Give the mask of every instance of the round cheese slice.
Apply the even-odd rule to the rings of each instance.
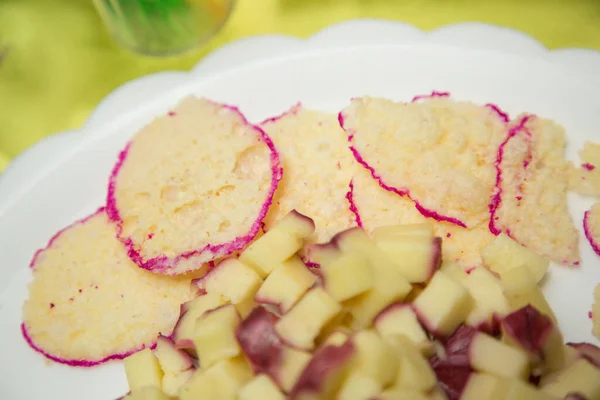
[[[254,239],[268,210],[282,173],[278,154],[268,136],[259,128],[249,123],[237,109],[200,98],[189,97],[183,100],[173,111],[155,120],[138,132],[122,153],[110,179],[107,203],[107,214],[119,226],[118,235],[127,247],[129,256],[140,267],[155,272],[173,275],[202,268],[204,264],[242,249]]]
[[[313,237],[309,238],[308,243],[322,243],[330,240],[333,235],[356,225],[355,218],[349,207],[347,197],[349,184],[356,164],[349,150],[346,135],[339,125],[336,115],[308,110],[299,104],[280,116],[265,120],[260,126],[269,134],[280,154],[285,173],[276,193],[273,204],[265,220],[266,230],[293,209],[312,218],[316,227]]]
[[[494,188],[496,150],[506,137],[507,131],[505,116],[494,106],[481,106],[470,103],[452,101],[445,95],[419,97],[413,103],[399,103],[379,98],[356,98],[339,114],[339,119],[351,142],[351,149],[357,161],[370,171],[383,187],[397,195],[410,197],[419,211],[424,216],[469,228],[476,226],[489,218],[488,210],[489,200]]]
[[[564,128],[552,121],[532,115],[520,115],[511,125],[509,136],[499,148],[498,153],[496,190],[490,208],[490,230],[495,234],[503,232],[525,247],[560,264],[571,266],[579,265],[580,261],[578,240],[579,234],[569,211],[567,193],[569,182],[569,165],[565,158],[566,137]]]
[[[139,268],[130,260],[123,245],[115,236],[116,229],[102,208],[97,213],[62,230],[51,240],[47,247],[36,253],[32,263],[33,280],[29,286],[29,295],[23,307],[22,333],[31,347],[48,358],[58,362],[74,366],[91,366],[113,359],[121,359],[140,349],[154,346],[158,333],[169,336],[180,314],[180,305],[194,296],[190,278],[158,275]]]

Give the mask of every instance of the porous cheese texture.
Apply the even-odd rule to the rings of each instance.
[[[190,97],[183,100],[173,111],[155,120],[138,132],[121,155],[110,181],[107,210],[109,217],[120,225],[119,236],[126,245],[130,256],[140,267],[156,272],[174,275],[201,268],[203,264],[242,249],[255,237],[265,216],[282,173],[277,152],[268,137],[261,129],[250,124],[237,109],[198,98]]]
[[[347,136],[340,127],[336,116],[307,109],[298,104],[282,115],[265,121],[261,125],[272,139],[280,155],[285,173],[275,195],[273,203],[265,220],[265,226],[267,230],[278,220],[294,209],[303,214],[309,216],[314,220],[316,227],[313,237],[309,238],[308,242],[326,242],[336,233],[356,225],[354,215],[349,211],[347,196],[349,183],[356,165],[353,157],[348,148]]]
[[[466,270],[472,267],[482,265],[480,253],[481,249],[491,242],[494,237],[489,231],[486,221],[473,228],[468,229],[422,216],[416,208],[414,203],[408,196],[400,196],[381,187],[377,180],[373,179],[368,170],[362,168],[354,174],[352,185],[352,197],[353,207],[364,229],[370,233],[375,228],[388,225],[420,223],[427,222],[432,223],[435,235],[442,238],[442,259],[449,261],[453,261]]]
[[[594,294],[594,303],[592,309],[593,334],[600,340],[600,284],[598,284],[595,289]]]
[[[111,359],[121,359],[139,349],[153,345],[159,333],[166,335],[170,334],[180,314],[180,305],[194,296],[190,278],[172,277],[152,273],[137,267],[129,258],[125,249],[115,235],[116,228],[102,209],[91,217],[75,223],[55,236],[46,248],[37,253],[32,263],[33,280],[29,286],[29,295],[23,307],[23,318],[22,331],[30,346],[52,360],[75,366],[92,366]]]
[[[600,256],[600,202],[593,204],[590,210],[586,211],[584,215],[583,227],[585,235],[590,245],[595,252]]]
[[[597,197],[600,197],[600,144],[589,142],[585,142],[583,148],[579,153],[581,164],[580,168],[576,168],[571,162],[569,166],[569,188],[574,191],[581,194]]]
[[[339,118],[352,143],[352,150],[358,162],[372,171],[373,175],[387,188],[401,195],[406,194],[412,197],[422,215],[466,227],[473,227],[488,219],[488,202],[494,187],[496,150],[507,134],[507,128],[504,118],[492,107],[453,101],[444,96],[429,96],[412,103],[399,103],[384,99],[366,97],[353,99],[350,105],[341,112]]]
[[[497,190],[491,205],[490,230],[496,234],[502,231],[527,248],[558,263],[571,266],[579,264],[578,233],[568,209],[567,197],[568,177],[568,164],[564,158],[565,142],[565,133],[563,128],[552,121],[529,115],[520,115],[512,125],[509,136],[498,150]]]

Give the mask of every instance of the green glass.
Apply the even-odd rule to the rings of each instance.
[[[112,36],[118,42],[127,48],[138,53],[155,56],[162,56],[179,54],[211,38],[224,24],[232,10],[235,0],[94,0],[95,5]]]

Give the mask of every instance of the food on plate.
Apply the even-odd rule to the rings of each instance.
[[[530,358],[530,362],[537,374],[544,374],[562,369],[565,365],[565,348],[563,345],[563,338],[558,328],[550,318],[542,313],[529,304],[524,307],[504,317],[501,323],[503,338],[505,342],[525,352]]]
[[[313,286],[317,278],[306,266],[299,256],[295,255],[277,265],[265,280],[256,293],[254,299],[256,303],[274,306],[279,314],[285,314],[291,309],[307,290]]]
[[[147,386],[157,387],[161,387],[163,372],[159,363],[158,359],[150,349],[147,348],[138,352],[137,352],[126,358],[124,363],[127,380],[130,389],[133,391],[140,389]]]
[[[486,373],[474,372],[469,376],[460,398],[463,400],[469,400],[492,399],[495,394],[501,392],[503,382],[502,378]]]
[[[268,231],[275,222],[279,220],[291,210],[297,210],[312,217],[316,226],[315,232],[309,239],[310,243],[319,243],[327,241],[336,233],[356,225],[354,216],[349,209],[346,197],[353,170],[356,164],[347,146],[346,135],[340,127],[335,114],[328,114],[311,110],[298,103],[282,115],[268,119],[260,125],[268,134],[280,154],[285,173],[275,195],[274,201],[265,220],[265,227]]]
[[[387,387],[395,381],[399,367],[399,362],[398,358],[394,352],[394,347],[388,342],[381,337],[378,333],[371,329],[366,329],[356,332],[350,337],[355,350],[353,365],[351,366],[352,370],[377,382],[383,387]]]
[[[341,345],[328,345],[318,349],[314,354],[302,372],[292,389],[289,398],[293,400],[307,399],[324,400],[331,398],[338,390],[341,386],[349,371],[355,356],[355,348],[351,340],[349,340]]]
[[[264,374],[258,375],[248,382],[238,391],[238,400],[286,400],[285,396],[271,378]]]
[[[585,235],[594,252],[600,255],[600,203],[595,203],[591,208],[591,209],[585,212],[584,217],[583,226]]]
[[[89,366],[114,358],[123,358],[130,391],[124,399],[320,400],[453,399],[592,399],[600,396],[600,348],[589,343],[564,343],[557,320],[541,288],[551,261],[578,266],[577,232],[568,213],[566,191],[570,171],[563,155],[565,142],[563,129],[551,121],[525,114],[512,121],[496,106],[454,101],[443,91],[402,103],[365,97],[354,99],[337,117],[296,106],[282,115],[262,122],[262,129],[248,123],[235,108],[190,96],[172,111],[143,128],[123,151],[110,179],[108,207],[58,233],[32,260],[33,283],[24,310],[23,335],[33,348],[50,358],[71,365]],[[594,248],[598,234],[595,220],[599,205],[585,213],[585,233]],[[594,171],[597,155],[589,143],[581,155],[585,171]],[[591,317],[598,335],[598,285]]]
[[[150,386],[147,386],[131,392],[127,395],[121,398],[123,400],[170,400],[169,396],[167,395],[157,387]]]
[[[432,96],[413,103],[399,103],[384,99],[365,97],[352,99],[351,104],[339,113],[340,123],[348,135],[352,151],[357,161],[370,172],[383,188],[398,195],[411,197],[420,213],[433,219],[471,228],[488,220],[488,200],[494,187],[496,149],[506,137],[507,125],[504,119],[490,107],[479,106],[472,103],[454,101],[445,96]]]
[[[254,239],[268,210],[282,173],[279,156],[269,137],[259,128],[250,124],[236,108],[189,96],[182,101],[167,115],[157,118],[137,133],[122,152],[110,178],[107,201],[107,214],[118,226],[118,235],[125,245],[131,259],[142,268],[155,272],[173,275],[201,269],[206,263],[228,255],[243,248]]]
[[[407,196],[400,196],[381,187],[366,168],[357,168],[353,179],[349,197],[353,205],[352,209],[361,225],[368,233],[381,226],[395,224],[418,224],[427,223],[432,225],[435,235],[442,239],[442,257],[446,260],[452,260],[467,269],[481,264],[480,250],[490,243],[494,237],[489,231],[487,220],[468,230],[447,222],[439,222],[432,218],[425,218],[415,207],[415,203]]]
[[[205,312],[195,321],[195,328],[193,336],[193,344],[196,351],[196,355],[200,361],[202,368],[208,368],[217,362],[226,359],[232,358],[240,354],[241,350],[235,336],[235,332],[241,321],[241,319],[236,309],[233,305],[229,304]]]
[[[197,282],[198,287],[202,289],[208,293],[217,294],[229,302],[236,305],[253,298],[259,288],[263,282],[259,275],[250,267],[234,258],[227,258],[219,263],[205,276]]]
[[[600,283],[595,287],[594,294],[594,300],[591,315],[593,323],[593,333],[600,341]]]
[[[193,343],[196,330],[196,322],[205,312],[226,304],[228,302],[221,295],[213,293],[207,293],[181,305],[181,313],[173,329],[172,338],[177,348],[186,350],[194,354],[195,350]]]
[[[584,358],[591,363],[600,369],[600,348],[590,343],[569,343],[564,347],[565,355],[565,366],[572,362],[576,359],[580,358]]]
[[[418,320],[417,315],[411,303],[394,303],[381,311],[379,315],[374,319],[373,324],[378,334],[385,338],[397,337],[401,335],[412,342],[413,345],[426,354],[433,350],[433,345],[428,335]]]
[[[444,266],[443,270],[452,275],[452,278],[462,284],[469,292],[474,301],[474,306],[466,318],[465,323],[492,334],[496,333],[499,328],[499,323],[510,311],[510,303],[506,295],[502,282],[486,269],[482,267],[475,268],[466,273],[455,265],[450,263]]]
[[[579,168],[575,167],[571,162],[569,166],[569,188],[578,193],[589,196],[600,197],[600,144],[585,141],[583,149],[579,152],[579,156],[581,164]]]
[[[578,233],[568,209],[567,195],[568,183],[568,164],[564,157],[566,142],[564,129],[555,122],[535,116],[524,114],[512,123],[509,135],[498,150],[497,173],[497,188],[490,208],[491,214],[490,229],[494,234],[505,233],[522,245],[541,255],[557,263],[570,266],[577,266],[580,262],[578,240]]]
[[[381,399],[554,399],[576,392],[593,399],[600,387],[587,381],[600,375],[600,348],[584,343],[565,345],[533,272],[539,260],[522,250],[511,256],[511,268],[498,277],[482,266],[468,272],[452,262],[433,268],[428,279],[410,284],[403,274],[411,274],[378,246],[377,240],[394,241],[414,267],[421,271],[432,259],[423,256],[423,246],[417,245],[409,251],[409,244],[435,243],[433,225],[422,224],[380,226],[370,235],[360,228],[352,228],[338,233],[326,244],[307,246],[326,249],[321,265],[322,278],[315,276],[299,257],[300,249],[286,259],[263,260],[261,266],[265,279],[259,290],[254,279],[235,280],[235,271],[245,276],[246,264],[234,257],[223,260],[201,282],[226,276],[233,281],[228,295],[223,285],[202,286],[207,292],[182,306],[182,313],[173,337],[176,343],[163,336],[158,338],[157,359],[148,349],[127,358],[126,368],[132,394],[146,386],[153,386],[162,393],[184,400],[197,398],[242,399],[346,399],[350,400]],[[254,308],[243,318],[233,300],[245,302],[256,290]],[[255,240],[254,244],[271,240],[266,235]],[[289,300],[285,297],[286,287],[292,294]],[[178,339],[185,330],[183,346]]]
[[[102,208],[92,215],[75,223],[56,234],[45,248],[39,251],[32,262],[33,281],[29,284],[29,295],[23,307],[22,333],[30,346],[48,358],[61,363],[76,366],[92,366],[109,360],[122,358],[142,348],[154,346],[158,334],[169,335],[180,313],[180,304],[194,297],[190,278],[161,276],[139,268],[130,260],[124,247],[115,236],[115,227]]]
[[[321,264],[320,271],[326,291],[337,301],[344,301],[366,292],[372,288],[374,283],[372,268],[367,259],[359,254],[340,254],[340,256],[330,262]]]
[[[324,290],[321,288],[317,287],[308,291],[296,304],[289,312],[284,315],[275,325],[275,330],[286,343],[298,348],[309,350],[314,347],[314,341],[324,325],[341,311],[341,305]]]
[[[469,346],[468,354],[470,363],[472,368],[480,372],[486,372],[500,377],[528,379],[530,372],[529,360],[526,354],[521,350],[506,344],[482,332],[478,332],[474,336]]]
[[[185,400],[210,399],[235,400],[239,389],[252,379],[252,372],[246,361],[240,357],[222,360],[208,368],[198,368],[185,384],[183,384],[179,391],[179,400]]]
[[[160,335],[157,340],[156,351],[156,355],[158,359],[160,367],[163,372],[162,380],[160,386],[165,394],[172,397],[177,396],[179,389],[191,376],[195,370],[194,362],[191,356],[183,350],[177,349],[174,343],[167,337]]]
[[[395,355],[398,359],[398,363],[397,372],[393,386],[397,388],[414,390],[421,393],[430,391],[435,389],[437,382],[434,371],[428,361],[413,344],[412,342],[402,335],[392,336],[390,341],[395,351]]]
[[[474,301],[468,290],[465,286],[451,278],[445,271],[438,271],[431,280],[425,289],[416,299],[413,303],[418,317],[420,321],[426,328],[431,333],[436,336],[443,337],[448,335],[455,331],[458,326],[464,322],[474,307]],[[439,301],[443,298],[443,302]]]
[[[272,228],[257,240],[249,245],[240,255],[240,260],[251,267],[263,278],[269,274],[278,264],[286,260],[299,251],[303,246],[304,240],[314,232],[315,226],[313,220],[293,210],[276,223],[274,224]]]
[[[545,275],[549,265],[549,260],[541,256],[521,245],[504,233],[500,233],[489,245],[482,249],[481,253],[483,265],[493,272],[501,276],[508,271],[520,266],[524,265],[529,268],[537,284]]]
[[[556,398],[563,398],[572,393],[578,393],[586,398],[591,399],[600,398],[600,370],[584,358],[580,358],[575,361],[550,380],[544,383],[541,387],[542,391]]]
[[[427,223],[422,224],[402,225],[393,227],[389,226],[385,230],[377,227],[372,233],[373,239],[377,246],[389,257],[393,260],[396,266],[411,283],[423,283],[428,281],[434,274],[441,264],[441,238],[434,236],[433,227]]]

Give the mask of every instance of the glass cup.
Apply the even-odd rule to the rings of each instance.
[[[123,46],[137,53],[154,56],[165,56],[179,54],[200,44],[215,35],[224,24],[229,16],[236,0],[93,0],[101,17],[114,39]]]

